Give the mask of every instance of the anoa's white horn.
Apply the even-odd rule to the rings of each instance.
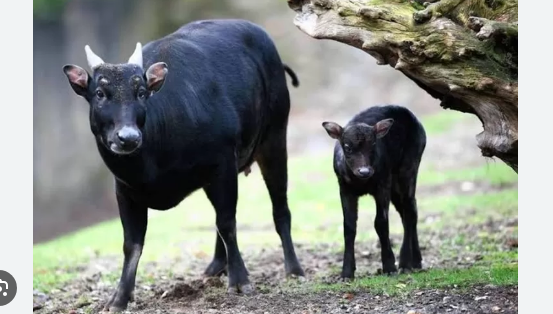
[[[104,61],[92,51],[89,45],[86,45],[85,48],[86,55],[89,66],[92,69],[97,66],[104,63]]]
[[[142,50],[142,46],[140,42],[137,42],[135,50],[133,53],[130,57],[128,61],[129,64],[135,64],[141,67],[142,69],[143,65]]]

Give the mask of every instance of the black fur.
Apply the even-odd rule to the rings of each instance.
[[[369,194],[374,197],[377,212],[374,225],[380,241],[383,272],[392,273],[397,271],[394,254],[390,244],[388,214],[390,199],[401,216],[404,228],[404,236],[400,256],[400,269],[408,270],[421,268],[422,259],[418,243],[417,228],[417,210],[415,194],[419,166],[426,144],[426,135],[423,127],[411,111],[403,107],[392,105],[372,107],[356,115],[344,128],[333,122],[322,123],[330,136],[338,140],[335,146],[333,166],[338,180],[344,218],[344,235],[345,247],[342,274],[343,278],[353,278],[355,270],[354,242],[356,237],[359,197]]]
[[[117,290],[105,308],[121,309],[126,307],[133,291],[138,261],[142,251],[147,227],[147,209],[167,210],[176,206],[187,196],[198,189],[203,189],[216,211],[217,232],[214,259],[205,271],[206,275],[215,276],[228,270],[230,291],[250,292],[248,273],[241,256],[236,238],[236,209],[238,185],[238,174],[258,162],[272,201],[274,224],[282,242],[287,274],[304,275],[295,253],[290,231],[291,216],[287,201],[287,157],[286,136],[290,102],[285,75],[285,70],[290,74],[294,85],[298,84],[296,74],[283,64],[272,41],[265,31],[256,25],[245,20],[204,20],[190,23],[163,38],[150,42],[143,47],[143,69],[129,64],[99,66],[89,78],[85,97],[91,105],[90,121],[100,155],[116,179],[116,192],[125,239],[123,271]],[[121,125],[140,131],[142,138],[135,151],[123,155],[114,153],[110,146]],[[161,88],[149,89],[146,98],[141,100],[137,98],[135,89],[146,88],[146,70],[156,62],[165,62],[168,72]],[[108,79],[114,85],[107,89],[103,105],[94,97],[100,75]],[[133,75],[140,76],[139,87],[132,88],[128,83]],[[74,66],[65,66],[66,73]]]

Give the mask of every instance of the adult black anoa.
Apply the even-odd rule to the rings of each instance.
[[[211,276],[219,275],[228,269],[230,292],[250,293],[252,289],[236,238],[236,210],[238,187],[238,174],[258,162],[272,201],[274,224],[282,242],[287,274],[305,275],[296,257],[291,235],[291,215],[287,202],[287,155],[286,136],[290,103],[285,71],[291,75],[293,86],[299,85],[294,72],[283,64],[272,40],[262,28],[248,21],[223,19],[198,21],[187,24],[171,34],[142,46],[140,42],[126,64],[109,64],[93,53],[89,46],[84,47],[92,75],[77,65],[66,65],[63,69],[74,92],[87,100],[90,106],[90,125],[101,157],[114,176],[116,183],[115,189],[124,233],[124,264],[118,288],[105,306],[106,310],[118,311],[126,308],[134,289],[137,266],[142,252],[147,226],[147,209],[166,210],[174,207],[195,190],[202,188],[216,211],[217,236],[214,257],[204,274]]]

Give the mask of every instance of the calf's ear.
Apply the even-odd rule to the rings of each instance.
[[[163,62],[158,62],[153,64],[147,69],[146,74],[147,84],[148,90],[154,92],[158,92],[164,84],[166,76],[168,72],[167,64]]]
[[[329,136],[334,139],[338,139],[341,137],[343,129],[340,125],[334,122],[323,122],[322,125],[325,129]]]
[[[377,138],[381,138],[385,136],[388,132],[391,126],[393,125],[394,121],[393,119],[389,118],[390,119],[385,119],[380,121],[376,123],[375,127]]]
[[[86,70],[76,65],[68,64],[63,67],[63,71],[67,77],[68,81],[69,81],[70,85],[75,93],[80,96],[85,97],[88,89],[89,81],[90,77]]]

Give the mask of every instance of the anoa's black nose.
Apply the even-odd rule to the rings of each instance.
[[[361,178],[368,178],[371,174],[371,169],[367,167],[362,167],[357,170],[357,176]]]
[[[117,132],[117,136],[119,140],[120,144],[120,146],[124,149],[132,149],[136,148],[139,144],[141,140],[141,135],[140,131],[135,128],[129,127],[123,127]]]

